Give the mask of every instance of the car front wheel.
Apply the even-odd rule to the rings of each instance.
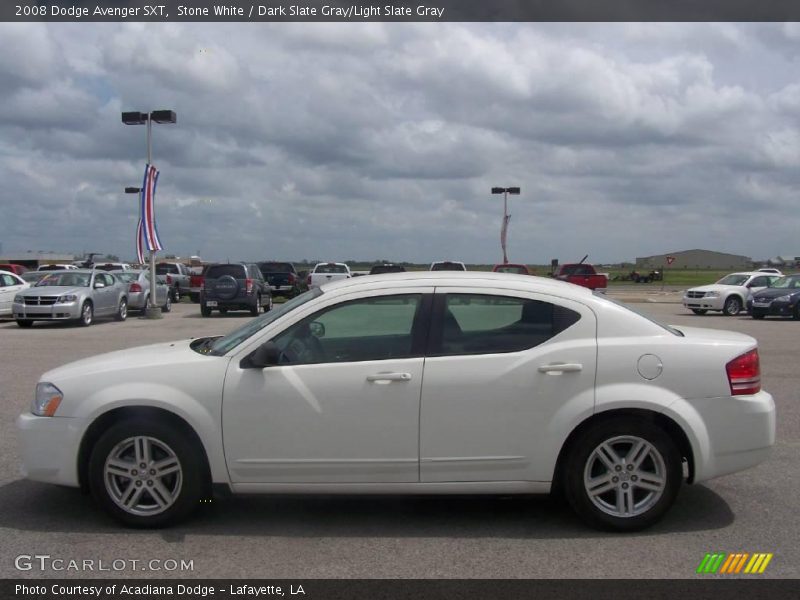
[[[741,311],[742,307],[742,303],[740,299],[736,296],[730,296],[725,302],[723,309],[723,313],[727,316],[735,316]]]
[[[640,530],[650,526],[659,520],[673,503],[680,487],[682,476],[681,458],[674,443],[662,429],[643,419],[628,417],[598,423],[580,435],[571,448],[565,463],[564,486],[569,503],[582,519],[592,526],[600,529],[620,531]]]
[[[703,315],[707,313],[707,310],[703,309],[691,309],[694,314],[699,315]]]
[[[184,434],[168,424],[149,420],[136,419],[115,424],[104,433],[92,449],[89,465],[89,479],[91,492],[98,503],[113,517],[126,525],[134,527],[160,527],[188,516],[199,504],[204,488],[204,470],[197,456],[202,450]]]
[[[23,328],[27,328],[32,326],[33,322],[32,320],[24,319],[17,319],[16,322],[18,326]]]
[[[90,301],[85,301],[82,306],[80,316],[78,320],[79,324],[80,325],[85,327],[91,325],[93,321],[93,307]]]

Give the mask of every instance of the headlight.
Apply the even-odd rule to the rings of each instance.
[[[781,296],[775,299],[774,301],[787,303],[791,301],[791,294],[786,294],[788,295]]]
[[[41,382],[36,385],[36,395],[31,407],[31,412],[38,416],[44,416],[53,417],[63,397],[62,392],[51,383]]]
[[[73,302],[77,300],[77,296],[73,294],[66,294],[61,296],[60,296],[57,301],[59,303],[64,303]]]
[[[707,292],[705,297],[708,298],[718,298],[720,294],[718,293],[720,292],[712,291],[711,292]]]
[[[17,295],[15,296],[14,297],[13,302],[19,304],[24,304],[24,297],[21,295]]]

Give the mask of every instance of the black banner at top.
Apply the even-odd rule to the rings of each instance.
[[[9,22],[44,21],[60,22],[101,21],[124,22],[355,22],[365,21],[404,22],[615,22],[800,21],[800,0],[48,0],[1,0],[0,5],[0,21]]]

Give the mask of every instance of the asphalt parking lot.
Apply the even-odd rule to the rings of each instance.
[[[246,313],[200,318],[198,305],[182,303],[158,322],[131,316],[124,324],[104,319],[87,328],[39,323],[24,331],[11,321],[0,321],[0,572],[0,577],[194,577],[322,578],[333,577],[422,578],[612,578],[690,578],[707,552],[770,552],[775,554],[763,577],[800,577],[800,519],[796,518],[800,488],[800,379],[797,364],[800,321],[755,321],[747,317],[693,316],[680,305],[659,300],[634,307],[671,324],[736,330],[757,337],[760,345],[763,387],[774,395],[778,411],[777,444],[772,459],[754,469],[683,489],[667,518],[651,530],[635,535],[606,534],[587,529],[567,508],[545,497],[244,497],[217,499],[188,523],[158,532],[121,529],[77,490],[26,481],[19,477],[14,418],[28,407],[37,380],[45,370],[98,353],[150,343],[230,331],[250,318]],[[125,561],[127,566],[119,571],[41,570],[20,571],[15,568],[16,556],[38,554],[68,560]],[[142,573],[140,564],[155,559],[193,562],[193,570]]]

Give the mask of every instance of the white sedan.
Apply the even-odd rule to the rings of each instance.
[[[719,311],[728,316],[735,316],[745,307],[748,299],[753,294],[768,287],[774,281],[781,276],[774,274],[757,271],[734,273],[727,275],[714,284],[689,289],[684,293],[683,305],[696,314],[702,315],[709,311]]]
[[[35,480],[88,488],[101,506],[120,521],[132,526],[160,526],[186,516],[219,484],[235,493],[524,494],[562,490],[577,513],[593,526],[628,532],[656,522],[675,500],[684,477],[694,483],[755,466],[768,457],[776,435],[773,397],[762,389],[756,340],[735,332],[663,326],[585,288],[538,277],[485,273],[417,272],[348,279],[311,290],[223,337],[193,339],[110,353],[63,366],[42,375],[30,410],[18,418],[24,474]]]
[[[10,318],[12,315],[13,299],[19,291],[29,288],[30,284],[14,273],[0,269],[0,318]]]

